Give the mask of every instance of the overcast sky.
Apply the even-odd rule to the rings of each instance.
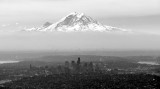
[[[75,48],[90,49],[90,48],[94,49],[98,48],[103,49],[107,48],[110,49],[160,49],[159,44],[160,46],[160,36],[155,35],[153,36],[152,34],[156,34],[160,35],[160,0],[0,0],[0,50],[21,50],[25,49],[26,50],[33,49],[37,50],[46,49],[66,49]],[[1,33],[4,31],[10,31],[19,30],[25,27],[41,26],[44,23],[48,21],[53,23],[57,21],[71,12],[85,13],[87,15],[95,19],[104,24],[108,25],[136,31],[142,31],[148,33],[152,33],[149,35],[135,35],[131,34],[123,35],[114,35],[114,36],[103,34],[87,36],[88,34],[81,38],[84,34],[77,36],[80,38],[74,39],[73,35],[66,34],[66,36],[63,34],[57,35],[49,34],[37,35],[28,35],[20,33],[10,35],[6,33]],[[69,38],[66,37],[69,35]],[[95,40],[92,39],[97,39]]]

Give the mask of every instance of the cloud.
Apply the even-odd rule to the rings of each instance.
[[[43,1],[48,2],[48,1],[52,2],[57,1],[71,1],[69,0],[0,0],[0,2],[27,2],[34,1],[39,2]]]
[[[0,26],[5,27],[6,27],[10,25],[11,24],[3,24]]]
[[[14,24],[19,25],[19,23],[17,22]]]
[[[57,15],[59,14],[66,13],[64,14],[74,11],[88,13],[93,15],[104,16],[109,16],[128,15],[133,15],[131,16],[141,15],[160,14],[160,1],[158,0],[0,0],[6,2],[4,3],[0,3],[0,11],[6,12],[6,14],[9,13],[13,14],[13,12],[17,12],[15,14],[19,12],[29,13],[36,12],[40,12],[40,14],[48,13],[52,14],[56,13]]]

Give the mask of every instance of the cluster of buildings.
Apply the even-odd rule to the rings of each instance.
[[[81,60],[79,56],[77,61],[73,61],[69,62],[70,61],[65,61],[65,63],[62,67],[62,65],[59,65],[57,68],[57,72],[60,73],[74,73],[72,74],[81,73],[89,73],[98,72],[102,72],[104,68],[103,64],[99,62],[100,63],[86,62],[81,62]]]

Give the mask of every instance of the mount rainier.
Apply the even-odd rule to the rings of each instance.
[[[59,21],[55,23],[46,22],[43,26],[39,27],[35,27],[28,29],[24,29],[24,31],[29,31],[27,32],[34,31],[48,32],[49,31],[54,32],[58,31],[59,32],[82,32],[91,31],[96,32],[94,31],[99,32],[113,32],[111,31],[116,32],[130,32],[130,30],[128,30],[120,28],[104,25],[95,20],[90,17],[85,15],[86,14],[80,13],[80,14],[75,12],[74,13],[70,13],[70,14],[63,18]]]

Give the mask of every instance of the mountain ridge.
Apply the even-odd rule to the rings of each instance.
[[[24,31],[29,31],[27,32],[34,31],[48,32],[49,31],[54,32],[58,31],[59,32],[84,32],[88,31],[99,32],[113,32],[111,31],[120,32],[130,32],[130,30],[123,29],[121,28],[115,27],[104,25],[99,22],[96,20],[95,20],[89,16],[88,16],[83,13],[80,13],[75,12],[71,13],[66,16],[58,21],[59,22],[54,23],[46,22],[43,26],[39,27],[35,27],[28,29],[24,29]]]

